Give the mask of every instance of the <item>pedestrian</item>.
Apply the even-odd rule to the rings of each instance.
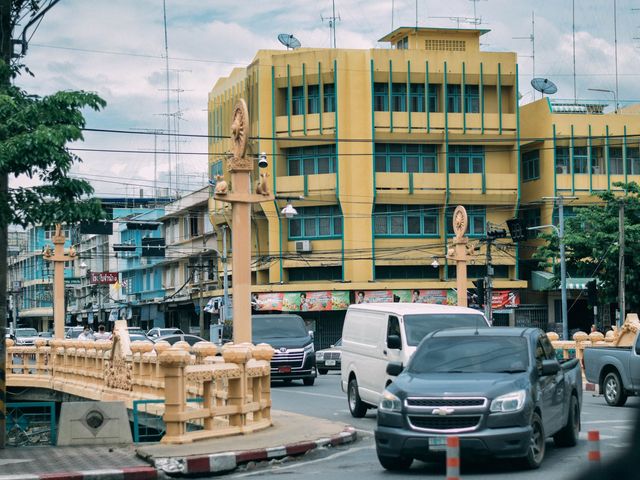
[[[111,335],[108,331],[107,333],[104,324],[100,324],[98,328],[98,332],[94,335],[96,341],[97,340],[109,340]]]
[[[95,339],[93,334],[90,329],[88,325],[86,326],[85,326],[83,330],[78,337],[78,340],[82,341],[91,340],[89,341],[94,341]]]

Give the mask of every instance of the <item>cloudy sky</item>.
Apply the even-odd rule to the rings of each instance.
[[[190,135],[207,135],[207,95],[218,77],[226,75],[235,67],[248,64],[258,49],[283,48],[276,40],[278,32],[294,33],[305,47],[329,48],[330,40],[329,25],[322,18],[331,15],[332,0],[166,0],[167,31],[169,58],[169,109],[167,105],[166,67],[163,20],[163,0],[62,0],[48,12],[32,36],[25,62],[36,76],[18,80],[29,92],[44,95],[63,89],[80,89],[98,92],[109,104],[101,113],[87,113],[88,128],[107,130],[125,130],[130,133],[85,132],[85,142],[75,146],[92,151],[77,151],[84,161],[72,171],[91,181],[100,196],[138,195],[141,188],[151,195],[155,169],[159,187],[168,187],[168,168],[171,161],[173,179],[182,193],[205,184],[207,141]],[[522,102],[534,99],[529,84],[532,74],[531,41],[513,38],[531,36],[531,15],[535,14],[536,75],[551,78],[559,85],[558,98],[573,99],[572,40],[572,0],[417,0],[419,26],[428,26],[473,27],[474,5],[482,27],[492,31],[483,38],[483,49],[493,51],[516,51],[519,55]],[[587,88],[614,89],[614,0],[575,0],[577,98],[611,100],[611,94],[591,92]],[[416,0],[334,0],[340,18],[336,33],[338,48],[387,47],[375,41],[391,30],[394,3],[394,27],[416,24]],[[638,101],[640,46],[640,10],[638,0],[617,0],[617,30],[620,101]],[[167,143],[167,118],[170,129],[186,135]],[[181,155],[166,155],[167,148]]]

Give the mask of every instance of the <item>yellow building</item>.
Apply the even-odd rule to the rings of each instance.
[[[306,319],[327,325],[327,336],[338,338],[345,305],[359,300],[410,300],[415,289],[420,301],[455,301],[455,265],[445,257],[452,236],[451,215],[456,205],[466,205],[470,220],[468,236],[477,249],[469,268],[469,289],[473,279],[486,275],[484,238],[488,223],[506,229],[505,221],[517,215],[521,200],[517,54],[480,51],[480,38],[487,30],[400,27],[381,39],[391,49],[334,49],[260,50],[248,67],[234,69],[228,77],[218,79],[208,97],[210,175],[226,174],[225,154],[230,148],[229,135],[230,115],[239,97],[247,100],[251,123],[249,152],[256,160],[254,182],[263,173],[279,199],[261,204],[253,213],[254,289],[258,309],[301,311],[323,309],[323,313],[304,313]],[[500,249],[493,248],[494,289],[513,300],[528,283],[519,279],[518,263],[519,249],[503,239]],[[211,220],[216,226],[231,221],[226,205],[210,199]],[[280,212],[290,200],[299,214],[288,220]],[[269,166],[258,170],[257,156],[265,151]],[[508,317],[497,315],[496,320],[506,322]]]

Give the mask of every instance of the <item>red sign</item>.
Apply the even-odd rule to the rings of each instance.
[[[115,284],[118,280],[118,273],[110,272],[91,272],[90,283],[93,284]]]
[[[492,309],[506,309],[515,307],[520,304],[520,296],[519,292],[510,290],[493,290],[492,293]]]

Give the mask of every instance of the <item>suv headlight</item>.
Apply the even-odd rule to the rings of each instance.
[[[382,396],[378,407],[380,411],[391,412],[401,412],[402,408],[402,402],[398,397],[391,393],[386,389],[382,394]]]
[[[526,396],[526,390],[520,390],[518,391],[512,392],[498,397],[491,402],[490,411],[493,412],[514,412],[520,410],[524,407]]]
[[[317,360],[322,361],[324,358],[324,352],[320,351],[319,351],[315,353],[316,359]]]
[[[314,352],[314,345],[315,344],[311,343],[304,347],[304,351],[306,354],[310,354]]]

